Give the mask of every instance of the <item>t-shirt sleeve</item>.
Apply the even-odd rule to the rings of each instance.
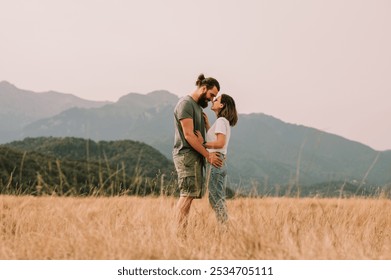
[[[177,107],[176,109],[176,113],[178,120],[189,118],[193,119],[194,118],[193,113],[193,109],[191,103],[185,100],[181,102],[180,102]]]
[[[225,118],[218,118],[216,121],[216,123],[215,134],[220,133],[226,135],[227,135],[227,131],[228,129],[227,125],[228,121],[227,122]]]

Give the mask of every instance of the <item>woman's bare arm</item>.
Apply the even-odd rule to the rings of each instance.
[[[221,133],[217,133],[216,136],[217,136],[217,140],[212,142],[208,142],[204,144],[204,147],[211,149],[220,149],[224,147],[226,142],[226,135]]]

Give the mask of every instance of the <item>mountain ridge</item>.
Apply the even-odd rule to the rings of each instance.
[[[41,92],[40,93],[17,88],[16,86],[6,81],[0,81],[0,143],[11,141],[20,136],[20,132],[23,127],[37,120],[54,116],[65,110],[75,107],[88,108],[92,108],[101,107],[109,102],[91,101],[83,99],[71,94],[65,93],[60,93],[55,91]]]
[[[230,169],[229,178],[230,184],[239,188],[243,186],[255,185],[260,191],[270,186],[286,185],[293,186],[319,184],[330,182],[360,182],[364,185],[369,184],[383,185],[391,182],[391,151],[378,151],[366,145],[344,137],[317,129],[298,124],[292,124],[262,113],[239,114],[239,124],[232,128],[232,132],[227,163]],[[117,102],[108,104],[95,108],[72,108],[64,111],[52,117],[40,119],[25,126],[19,135],[19,139],[26,137],[39,137],[43,136],[91,138],[95,141],[104,141],[129,139],[146,143],[157,149],[171,160],[174,130],[173,111],[179,97],[165,90],[158,90],[147,94],[130,93],[120,98]],[[213,123],[215,117],[209,109],[205,110]]]

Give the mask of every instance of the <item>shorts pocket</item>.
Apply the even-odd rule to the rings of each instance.
[[[198,159],[198,155],[194,153],[190,152],[183,154],[183,163],[185,167],[193,167]]]

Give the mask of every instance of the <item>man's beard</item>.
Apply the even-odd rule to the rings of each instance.
[[[208,106],[208,101],[209,101],[206,97],[206,92],[205,92],[201,94],[199,98],[197,103],[203,108],[207,108]]]

